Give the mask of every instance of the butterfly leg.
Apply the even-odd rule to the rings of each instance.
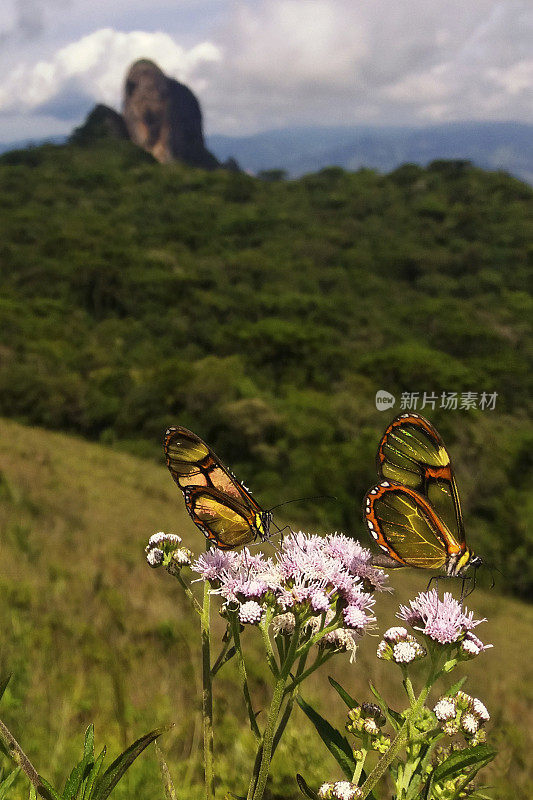
[[[273,523],[276,528],[278,533],[280,534],[280,539],[279,548],[280,550],[283,546],[284,538],[284,531],[289,530],[291,534],[295,534],[291,527],[287,523],[283,528],[279,528],[275,523]]]
[[[476,577],[475,573],[471,576],[465,576],[462,578],[461,597],[460,599],[461,605],[467,597],[473,592],[476,586]],[[465,592],[466,585],[471,583],[471,588]]]
[[[438,594],[439,581],[449,579],[454,579],[458,576],[452,575],[444,575],[433,575],[430,579],[428,583],[426,588],[426,592],[430,590],[432,584],[435,580],[435,587]],[[463,577],[463,584],[465,579]]]

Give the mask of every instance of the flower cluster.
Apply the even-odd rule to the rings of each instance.
[[[478,744],[485,741],[485,733],[482,729],[483,725],[489,720],[490,716],[484,704],[479,700],[459,690],[454,696],[445,696],[439,699],[433,709],[436,718],[444,733],[451,736],[461,733],[469,740],[470,744]]]
[[[397,616],[407,622],[413,629],[422,633],[428,640],[441,645],[458,644],[460,649],[459,655],[463,658],[471,658],[491,646],[483,644],[471,631],[485,619],[475,620],[472,612],[468,612],[450,593],[445,593],[443,601],[439,599],[437,591],[434,589],[428,592],[422,592],[407,606],[401,606]]]
[[[355,736],[361,739],[364,750],[374,750],[380,753],[384,753],[390,745],[390,738],[382,734],[381,729],[386,720],[378,705],[371,703],[363,703],[349,710],[348,717],[349,721],[346,726],[347,730]],[[365,753],[354,748],[354,756],[357,760],[361,760],[365,758]]]
[[[355,641],[375,619],[371,611],[374,601],[371,591],[384,589],[386,577],[383,572],[371,566],[371,554],[356,541],[337,534],[322,537],[299,532],[285,538],[281,548],[272,559],[244,548],[241,552],[213,550],[201,555],[193,564],[193,570],[211,583],[215,592],[224,598],[224,609],[236,612],[241,624],[258,624],[269,609],[274,635],[291,634],[297,623],[305,626],[310,635],[318,635],[322,646],[353,650]]]
[[[318,797],[322,800],[329,800],[336,797],[339,800],[356,800],[363,797],[361,789],[347,781],[338,781],[334,783],[324,783],[318,791]]]
[[[408,664],[420,659],[426,655],[426,649],[403,627],[397,626],[389,629],[384,634],[383,639],[378,646],[377,653],[378,658],[392,661],[398,664]]]
[[[179,571],[182,567],[191,565],[192,556],[192,552],[188,549],[179,546],[183,540],[178,535],[159,532],[150,537],[147,547],[145,549],[147,561],[150,566],[154,568],[158,567],[164,564],[170,572]]]

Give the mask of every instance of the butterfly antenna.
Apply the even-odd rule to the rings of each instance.
[[[491,589],[494,588],[495,584],[494,571],[498,572],[505,579],[505,575],[503,571],[494,565],[484,562],[485,565],[489,570],[491,574]]]
[[[337,500],[338,498],[334,496],[328,495],[322,495],[318,496],[311,496],[293,499],[285,501],[274,506],[269,509],[270,512],[282,506],[292,503],[308,500],[328,499]]]

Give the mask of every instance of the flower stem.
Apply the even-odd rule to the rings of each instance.
[[[288,693],[292,692],[295,688],[317,669],[321,666],[333,656],[336,652],[332,651],[323,654],[319,654],[312,665],[306,670],[300,673],[298,673],[291,683],[287,686],[285,692]]]
[[[260,732],[258,727],[255,713],[253,709],[251,697],[247,680],[246,666],[241,645],[239,625],[239,621],[236,614],[231,614],[230,623],[238,661],[238,666],[241,682],[243,694],[249,717],[250,726],[255,738],[259,742],[261,738]]]
[[[367,797],[374,787],[384,774],[396,756],[407,740],[410,726],[412,722],[416,719],[422,708],[428,695],[433,682],[433,672],[414,704],[408,712],[405,721],[395,737],[386,753],[384,754],[366,780],[361,788],[363,798]]]
[[[273,615],[274,615],[271,609],[267,609],[266,613],[259,626],[262,636],[267,658],[268,663],[271,671],[276,678],[278,677],[280,672],[277,664],[269,634],[269,628]]]
[[[351,781],[355,786],[358,786],[360,778],[366,758],[368,751],[367,749],[361,748],[361,752],[362,756],[358,761]]]
[[[201,624],[202,648],[202,675],[203,681],[202,706],[204,753],[205,800],[214,800],[214,758],[213,735],[213,708],[212,679],[210,659],[210,584],[205,580]]]
[[[172,573],[177,579],[180,584],[181,585],[193,608],[201,617],[203,612],[201,606],[196,598],[190,588],[184,580],[180,573]]]
[[[404,669],[404,675],[403,684],[409,700],[411,707],[415,704],[416,700],[411,680],[407,673],[407,669]]]
[[[261,760],[259,770],[252,795],[253,800],[262,800],[268,778],[273,751],[273,747],[278,718],[285,695],[285,686],[296,657],[300,633],[300,626],[297,620],[284,663],[281,666],[275,685],[266,725],[263,735],[261,750]]]

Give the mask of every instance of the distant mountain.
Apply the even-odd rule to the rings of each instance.
[[[505,171],[533,184],[533,125],[502,122],[472,122],[437,125],[425,128],[364,126],[350,127],[299,127],[273,130],[246,137],[232,137],[217,135],[207,137],[208,146],[222,162],[232,155],[243,169],[256,173],[264,170],[283,169],[292,177],[319,170],[327,166],[336,165],[351,171],[367,166],[387,173],[406,161],[425,165],[434,160],[447,159],[465,159],[484,169]]]
[[[503,122],[472,122],[440,125],[421,128],[393,126],[319,127],[297,127],[272,130],[248,136],[234,137],[219,135],[205,136],[206,144],[222,164],[234,158],[243,170],[256,174],[262,171],[282,169],[291,177],[318,171],[324,167],[336,165],[352,172],[365,167],[388,173],[403,163],[410,162],[424,166],[437,159],[467,160],[484,169],[505,171],[533,185],[533,125]],[[63,144],[68,137],[56,136],[40,140],[0,143],[0,153],[39,145],[44,143]]]

